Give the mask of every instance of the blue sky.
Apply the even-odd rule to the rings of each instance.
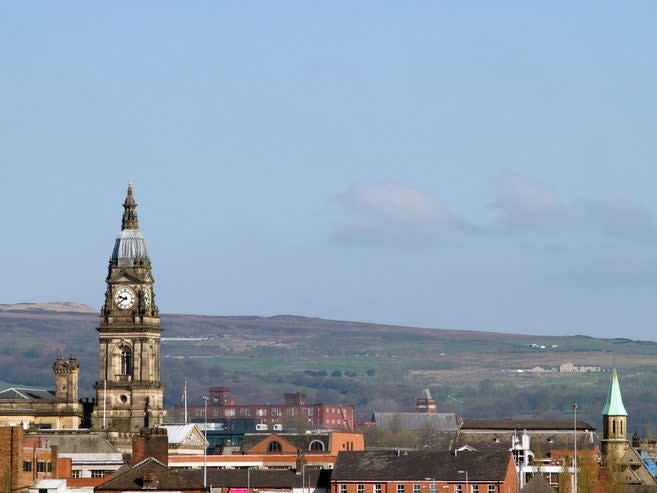
[[[66,300],[101,306],[107,263],[118,228],[127,181],[133,180],[139,215],[154,266],[159,307],[164,313],[298,315],[432,327],[656,339],[657,252],[656,197],[657,66],[654,62],[656,3],[639,1],[627,6],[604,2],[315,2],[4,2],[0,7],[0,134],[2,138],[0,194],[3,268],[0,303]]]

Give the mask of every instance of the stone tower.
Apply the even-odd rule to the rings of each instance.
[[[71,357],[67,362],[60,355],[53,365],[53,369],[55,376],[55,397],[56,403],[63,403],[76,406],[78,405],[78,384],[80,368],[79,362],[75,358]]]
[[[611,380],[606,404],[602,412],[603,422],[603,437],[601,441],[601,449],[603,456],[620,457],[626,450],[629,444],[627,437],[627,412],[623,404],[617,373],[614,367],[611,372]]]
[[[113,432],[117,436],[127,440],[144,428],[157,426],[165,421],[166,415],[163,399],[163,385],[160,380],[160,338],[162,330],[153,289],[154,280],[144,238],[139,230],[136,207],[131,184],[129,184],[123,207],[122,225],[109,262],[105,300],[101,310],[99,328],[99,380],[95,383],[96,401],[92,416],[92,429]]]

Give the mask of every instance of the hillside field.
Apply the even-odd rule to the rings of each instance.
[[[162,370],[167,405],[179,405],[185,379],[188,383],[190,402],[200,403],[209,386],[228,385],[237,403],[282,402],[282,392],[305,391],[309,401],[355,404],[359,419],[368,419],[373,411],[412,411],[415,399],[429,388],[441,411],[451,411],[466,418],[536,416],[554,418],[568,417],[573,401],[579,404],[578,415],[599,427],[612,364],[618,368],[625,405],[629,413],[629,429],[651,438],[657,434],[657,343],[649,341],[611,340],[580,336],[560,337],[404,327],[326,320],[291,316],[261,317],[219,317],[188,315],[163,315]],[[58,354],[76,356],[81,363],[80,397],[93,397],[92,385],[97,378],[98,364],[96,325],[99,317],[87,310],[65,312],[25,308],[13,310],[5,304],[0,312],[0,329],[4,343],[0,347],[0,388],[11,386],[53,387],[52,364]],[[560,373],[552,370],[569,361],[579,366],[600,366],[603,371],[588,373]],[[548,371],[530,372],[537,365]]]

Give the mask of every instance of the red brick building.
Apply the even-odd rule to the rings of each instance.
[[[57,478],[57,447],[44,447],[40,441],[26,436],[22,427],[0,427],[0,493],[7,493],[22,490],[27,490],[28,486],[36,480],[53,478]]]
[[[305,396],[299,392],[284,394],[284,404],[236,404],[231,397],[230,389],[226,387],[211,387],[208,394],[207,417],[208,422],[216,422],[222,420],[240,419],[253,420],[256,430],[260,431],[273,430],[279,431],[288,427],[285,425],[301,417],[308,421],[310,427],[340,430],[354,430],[354,409],[353,405],[316,403],[311,405],[305,401]],[[188,422],[204,422],[205,405],[188,406]],[[184,422],[184,406],[176,406],[172,411],[172,420],[176,422]]]
[[[331,478],[330,493],[516,493],[518,489],[518,481],[512,455],[506,451],[484,453],[468,451],[458,453],[442,451],[366,451],[364,452],[339,452]]]

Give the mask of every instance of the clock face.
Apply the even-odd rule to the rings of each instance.
[[[134,305],[135,301],[135,292],[131,288],[127,287],[122,287],[116,292],[114,300],[117,307],[122,310],[126,310],[130,308]]]

